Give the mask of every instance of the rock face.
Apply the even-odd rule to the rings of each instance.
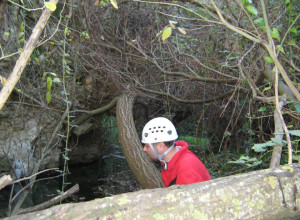
[[[18,111],[12,110],[6,106],[0,115],[1,120],[0,129],[1,136],[0,137],[0,159],[1,157],[0,168],[1,172],[11,172],[13,177],[19,178],[30,175],[38,159],[39,159],[37,153],[43,144],[43,140],[47,140],[47,131],[50,132],[50,128],[51,122],[49,117],[42,117],[33,109],[20,107]],[[43,163],[43,167],[52,167],[58,164],[59,158],[59,150],[57,147],[52,149],[51,156],[46,157]],[[43,137],[40,135],[46,135]]]
[[[39,109],[23,106],[7,105],[0,112],[0,177],[4,174],[12,173],[11,174],[13,178],[20,178],[31,174],[38,161],[42,158],[39,170],[47,168],[59,167],[61,158],[61,152],[65,147],[61,137],[57,134],[62,134],[64,131],[58,131],[52,143],[49,145],[47,151],[45,148],[49,142],[52,134],[59,122],[60,118],[59,113],[56,118]],[[69,153],[70,163],[74,164],[81,163],[90,163],[100,158],[104,154],[103,149],[104,143],[100,128],[93,128],[93,130],[87,131],[79,136],[75,135],[71,136],[69,146],[71,150]],[[42,152],[48,152],[45,154]]]

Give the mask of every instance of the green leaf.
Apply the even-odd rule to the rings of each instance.
[[[283,47],[281,45],[277,45],[277,50],[282,53],[285,54]]]
[[[296,136],[300,137],[300,130],[289,130],[289,133]]]
[[[293,39],[289,41],[290,44],[295,46],[296,44],[295,39],[294,41]]]
[[[266,111],[267,108],[263,106],[264,107],[260,107],[258,110],[258,112],[261,112]]]
[[[256,152],[264,152],[268,149],[265,148],[269,146],[274,146],[277,144],[273,143],[275,142],[269,141],[268,142],[260,144],[256,144],[251,148]]]
[[[172,32],[172,28],[171,27],[167,27],[163,30],[162,39],[164,41],[171,36]]]
[[[255,15],[255,17],[258,13],[257,9],[253,6],[252,5],[248,5],[247,7],[246,5],[246,10],[253,15]]]
[[[285,3],[286,4],[290,4],[290,0],[286,0]]]
[[[231,136],[231,133],[229,131],[225,131],[224,136],[224,137]]]
[[[47,103],[50,103],[51,99],[51,91],[47,91],[46,95],[46,99]]]
[[[3,38],[6,42],[8,40],[10,36],[10,32],[4,32],[3,37]]]
[[[297,29],[298,28],[294,27],[290,29],[290,32],[293,33],[297,34]]]
[[[283,143],[283,141],[279,139],[275,138],[271,138],[272,141],[277,144],[282,145]]]
[[[118,9],[118,5],[116,0],[110,0],[110,1],[114,8]]]
[[[273,38],[278,40],[279,42],[280,40],[279,33],[277,28],[273,28],[271,32],[271,34]]]
[[[42,78],[44,81],[47,74],[47,72],[44,72]]]
[[[265,26],[264,19],[262,18],[257,18],[259,19],[255,19],[254,22],[255,23],[260,27],[264,27]]]
[[[267,86],[269,87],[265,87],[262,92],[265,93],[263,92],[267,91],[271,89],[271,86]]]
[[[295,104],[295,106],[294,106],[298,114],[300,114],[300,104]]]
[[[51,12],[52,10],[52,12],[56,10],[56,4],[53,2],[47,2],[45,1],[44,3],[46,8],[48,8]]]
[[[271,57],[267,56],[263,58],[265,59],[264,60],[267,62],[272,64],[273,63],[274,63],[273,59]]]
[[[24,32],[19,32],[18,37],[17,35],[18,39],[20,39],[24,37]]]
[[[47,87],[48,91],[51,91],[52,83],[52,78],[51,77],[47,77]]]
[[[54,77],[53,82],[58,83],[62,82],[61,81],[59,78],[55,78]]]
[[[20,32],[23,32],[25,29],[24,22],[22,22],[19,27]]]
[[[22,91],[21,89],[17,89],[17,90],[20,94]]]

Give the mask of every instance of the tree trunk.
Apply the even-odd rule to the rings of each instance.
[[[162,189],[151,189],[109,197],[81,203],[59,205],[46,210],[13,217],[8,219],[28,220],[49,219],[277,219],[300,219],[300,195],[299,191],[300,183],[300,165],[295,164],[290,166],[285,166],[222,178],[200,183],[189,185],[174,186]]]
[[[130,94],[123,94],[119,99],[117,103],[116,110],[117,119],[118,123],[118,129],[119,137],[122,148],[124,154],[128,164],[132,172],[142,188],[153,188],[162,187],[163,185],[160,174],[158,170],[149,160],[145,152],[143,152],[141,143],[136,130],[134,122],[133,115],[134,95]]]

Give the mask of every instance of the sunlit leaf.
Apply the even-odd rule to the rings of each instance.
[[[48,8],[51,12],[52,10],[52,12],[56,10],[56,4],[53,2],[44,2],[46,8]]]
[[[47,77],[47,87],[48,91],[51,91],[52,83],[52,78],[51,77]]]
[[[293,135],[300,137],[300,130],[289,130],[289,132],[292,136]]]
[[[110,0],[110,1],[114,8],[118,9],[118,5],[116,0]]]
[[[285,3],[285,4],[289,4],[290,2],[290,0],[286,0]]]
[[[95,5],[98,6],[100,0],[96,0]]]
[[[163,30],[162,39],[164,41],[171,36],[172,32],[172,28],[170,27],[168,27]]]
[[[47,103],[50,103],[51,99],[51,92],[49,91],[47,91],[46,95],[46,99]]]
[[[273,28],[271,32],[271,34],[273,38],[278,40],[279,42],[280,40],[279,33],[277,28]]]
[[[186,35],[186,33],[185,29],[178,27],[178,29],[182,34]]]
[[[265,59],[264,60],[269,63],[274,63],[273,59],[271,57],[267,56],[263,58]]]
[[[249,5],[245,7],[247,11],[253,15],[255,15],[255,17],[258,13],[257,9],[253,6],[251,5]]]
[[[172,23],[170,23],[170,25],[172,29],[176,29],[176,26]]]
[[[17,89],[17,92],[21,93],[23,91],[21,89]]]

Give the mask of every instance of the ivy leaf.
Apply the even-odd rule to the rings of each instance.
[[[118,9],[118,5],[116,0],[110,0],[110,1],[114,8]]]
[[[273,59],[271,57],[267,56],[263,58],[265,59],[264,60],[267,62],[272,64],[273,63],[274,63]]]
[[[246,5],[246,10],[253,15],[257,16],[258,12],[256,8],[254,6],[248,5],[247,7]]]
[[[273,28],[271,32],[271,34],[273,38],[278,40],[279,42],[280,40],[279,33],[277,28]]]
[[[52,10],[52,12],[56,10],[56,6],[54,2],[47,2],[45,1],[44,3],[46,8],[48,8],[51,12]]]
[[[300,130],[289,130],[289,133],[296,136],[300,137]]]
[[[187,33],[185,30],[185,29],[178,27],[178,29],[182,34],[186,35]]]
[[[49,91],[47,91],[46,96],[46,100],[48,104],[50,103],[51,99],[51,92]]]
[[[172,32],[172,28],[171,27],[167,27],[163,30],[162,39],[164,41],[171,36]]]

